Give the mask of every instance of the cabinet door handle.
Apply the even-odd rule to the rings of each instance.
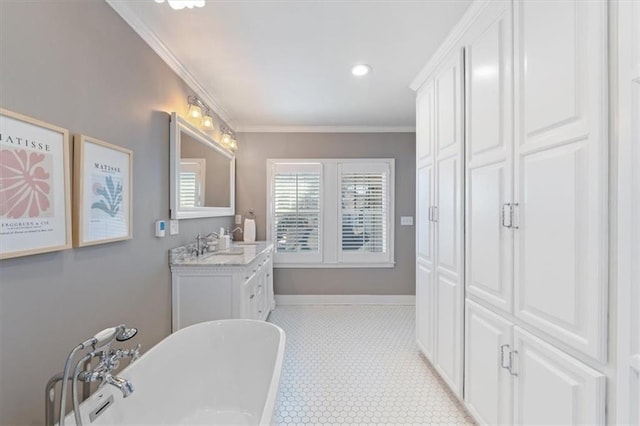
[[[510,346],[507,344],[503,344],[500,348],[500,363],[501,367],[505,369],[509,369],[510,368],[509,361],[510,363],[510,358],[507,360],[507,364],[505,366],[505,347],[507,350]],[[509,356],[510,357],[510,353]]]
[[[508,370],[510,374],[514,376],[518,376],[517,372],[515,372],[514,362],[518,353],[518,351],[514,350],[509,353],[509,366]]]
[[[510,215],[511,224],[511,228],[514,229],[519,229],[518,222],[518,210],[519,204],[514,202],[511,206],[511,212],[510,210],[511,216]]]
[[[509,203],[502,204],[501,217],[502,226],[506,228],[511,228],[512,226],[512,211],[511,204]]]

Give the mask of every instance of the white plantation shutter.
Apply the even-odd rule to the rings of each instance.
[[[390,228],[390,193],[389,189],[390,175],[390,168],[388,163],[341,163],[338,170],[340,205],[340,219],[339,258],[341,262],[378,261],[390,261],[389,246]]]
[[[275,244],[274,264],[279,267],[394,267],[393,227],[394,215],[394,200],[393,196],[395,163],[393,159],[320,159],[288,160],[268,160],[268,222],[267,238]]]
[[[197,189],[197,182],[196,173],[190,172],[180,172],[180,207],[196,207]]]
[[[321,186],[322,172],[322,165],[318,163],[275,163],[272,171],[271,210],[271,236],[275,246],[275,260],[285,262],[317,262],[322,260],[321,246],[322,190]]]
[[[200,207],[205,205],[204,194],[204,180],[206,163],[205,159],[196,158],[192,159],[182,159],[180,163],[179,200],[179,204],[181,208]]]

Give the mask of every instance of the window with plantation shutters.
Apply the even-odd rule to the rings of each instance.
[[[339,164],[340,224],[340,260],[357,261],[361,259],[372,261],[379,260],[384,261],[389,259],[388,253],[389,227],[389,166],[385,163],[372,164],[350,163]]]
[[[288,160],[268,160],[268,199],[267,238],[275,244],[274,265],[278,267],[393,267],[393,222],[394,208],[393,193],[394,159],[320,159]]]
[[[320,230],[322,214],[321,207],[321,184],[322,168],[320,163],[277,163],[272,166],[271,225],[271,233],[275,246],[276,260],[313,262],[321,260],[321,239]]]

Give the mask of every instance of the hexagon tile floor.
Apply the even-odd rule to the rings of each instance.
[[[346,305],[314,305],[310,306],[279,306],[271,314],[269,320],[286,331],[286,349],[278,400],[272,423],[282,425],[351,424],[382,425],[416,424],[423,425],[446,424],[473,424],[473,421],[442,381],[421,356],[415,344],[415,310],[412,306]]]

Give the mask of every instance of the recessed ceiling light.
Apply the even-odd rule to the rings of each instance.
[[[371,72],[372,68],[369,65],[365,64],[358,64],[353,67],[351,71],[354,76],[358,76],[358,77],[366,75]]]

